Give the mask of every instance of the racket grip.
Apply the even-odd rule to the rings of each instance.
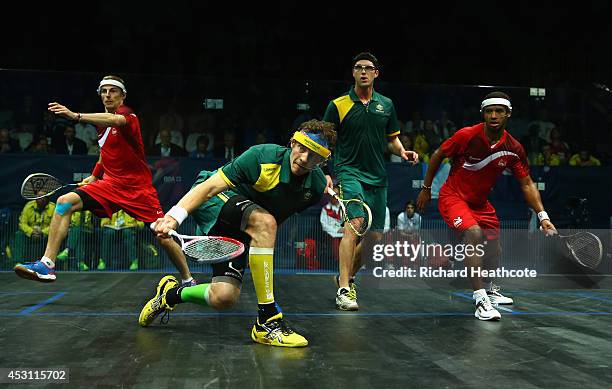
[[[328,187],[327,190],[328,194],[330,194],[332,196],[337,197],[337,195],[335,191],[331,188]]]

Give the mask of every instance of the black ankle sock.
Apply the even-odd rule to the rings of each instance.
[[[166,302],[170,305],[172,306],[184,302],[181,298],[180,296],[183,286],[179,287],[178,287],[170,289],[166,294]]]
[[[273,303],[262,304],[258,304],[258,311],[259,323],[263,323],[270,318],[279,313],[275,302],[271,302]]]

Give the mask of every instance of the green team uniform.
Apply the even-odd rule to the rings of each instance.
[[[290,159],[291,149],[282,146],[271,144],[264,144],[251,147],[237,158],[222,167],[217,171],[228,185],[230,189],[219,194],[200,206],[193,214],[198,226],[198,232],[205,235],[215,223],[223,205],[230,197],[239,194],[244,196],[273,215],[279,225],[290,216],[318,203],[322,196],[326,184],[326,180],[322,170],[318,167],[303,176],[294,176],[291,172]],[[194,187],[216,173],[208,171],[201,171],[195,183]]]
[[[389,139],[400,134],[396,112],[392,100],[374,91],[371,99],[367,105],[362,103],[356,94],[353,87],[349,92],[331,101],[328,106],[322,120],[335,123],[338,136],[334,153],[334,171],[338,180],[343,198],[357,198],[366,202],[372,210],[372,229],[382,230],[384,226],[387,197],[387,179],[385,153]],[[356,217],[362,215],[350,215]]]

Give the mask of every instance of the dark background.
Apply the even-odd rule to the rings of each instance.
[[[370,50],[378,56],[383,65],[382,76],[385,80],[425,84],[476,84],[522,86],[578,86],[595,82],[609,85],[611,80],[611,59],[610,6],[605,2],[572,3],[568,6],[551,2],[432,2],[397,7],[388,2],[353,2],[336,5],[301,2],[293,4],[242,3],[234,2],[224,4],[199,1],[175,1],[163,3],[124,4],[120,3],[12,4],[13,10],[5,10],[0,28],[2,51],[0,67],[12,69],[64,70],[107,73],[172,74],[235,77],[338,80],[348,78],[350,58],[359,51]]]

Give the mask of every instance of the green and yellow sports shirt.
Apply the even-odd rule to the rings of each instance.
[[[360,101],[352,87],[349,92],[330,102],[322,120],[334,123],[338,134],[337,142],[334,152],[334,170],[336,175],[340,180],[344,177],[353,177],[360,181],[373,186],[387,186],[385,154],[389,140],[400,133],[396,112],[392,100],[374,91],[372,98],[367,105]]]
[[[264,144],[251,147],[237,158],[222,167],[217,171],[230,187],[228,191],[221,193],[202,205],[196,213],[204,217],[195,217],[201,228],[207,233],[207,229],[201,219],[214,219],[207,225],[208,229],[214,225],[224,201],[236,194],[241,194],[265,209],[275,217],[277,224],[280,224],[290,216],[303,210],[319,202],[326,185],[326,180],[322,170],[318,167],[304,176],[296,176],[291,173],[290,158],[291,150],[287,147],[271,144]],[[215,173],[202,170],[198,176],[195,186]]]

